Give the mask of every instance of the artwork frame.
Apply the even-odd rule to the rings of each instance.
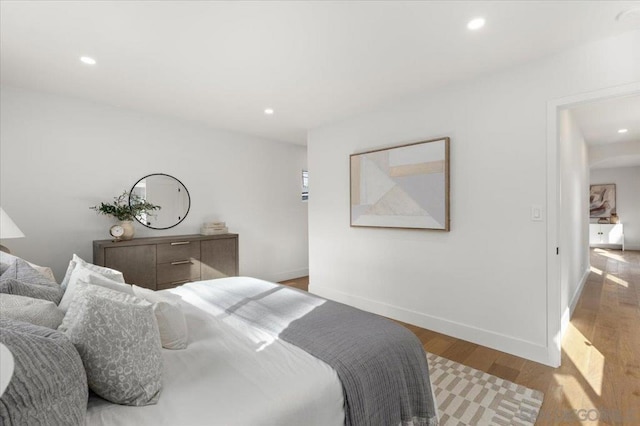
[[[308,170],[303,169],[302,172],[302,185],[301,200],[304,202],[308,202],[309,186],[309,174]]]
[[[612,183],[610,184],[594,184],[590,185],[590,194],[589,198],[590,218],[596,219],[603,218],[610,218],[612,213],[616,214],[616,185]]]
[[[433,139],[356,153],[350,155],[350,227],[389,228],[450,231],[450,137]]]

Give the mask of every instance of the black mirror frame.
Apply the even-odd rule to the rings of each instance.
[[[177,181],[184,188],[187,195],[189,201],[187,210],[183,216],[179,221],[174,224],[170,226],[161,228],[148,225],[139,220],[137,216],[134,216],[135,220],[142,225],[148,228],[158,230],[163,230],[172,228],[180,224],[187,216],[190,210],[191,204],[191,199],[190,194],[187,188],[180,180],[173,176],[163,173],[152,173],[143,177],[134,183],[129,193],[130,195],[138,183],[143,180],[152,176],[166,176],[171,178]],[[129,197],[129,205],[131,205],[131,197]]]

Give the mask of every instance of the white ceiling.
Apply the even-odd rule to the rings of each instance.
[[[640,166],[640,155],[626,155],[618,157],[611,158],[601,161],[589,167],[592,169],[618,168],[631,167],[635,167]]]
[[[572,115],[586,142],[590,147],[590,157],[597,155],[598,161],[591,164],[591,168],[610,168],[640,166],[640,96],[624,96],[586,104],[571,109]],[[627,133],[617,133],[621,129],[627,129]]]
[[[640,141],[640,96],[627,96],[591,103],[576,107],[571,110],[576,123],[588,145],[602,145],[607,144]],[[618,129],[627,129],[627,133],[618,133]]]
[[[362,2],[169,2],[124,1],[30,2],[1,1],[0,17],[0,72],[2,84],[60,93],[124,107],[197,121],[219,128],[223,128],[283,141],[306,144],[306,130],[353,115],[416,92],[530,61],[590,40],[606,37],[637,28],[638,22],[619,22],[614,18],[623,11],[639,5],[639,1],[590,1],[518,2],[504,1],[416,2],[394,1]],[[466,29],[467,20],[477,16],[486,17],[487,25],[476,33]],[[94,56],[98,64],[92,67],[79,63],[80,55]],[[276,109],[273,117],[262,114],[266,106]]]

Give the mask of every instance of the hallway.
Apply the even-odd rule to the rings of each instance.
[[[640,252],[599,249],[590,249],[591,271],[562,344],[562,367],[552,372],[543,407],[543,414],[565,413],[571,409],[581,419],[592,420],[591,424],[596,424],[595,420],[600,420],[600,424],[623,424],[640,425]]]

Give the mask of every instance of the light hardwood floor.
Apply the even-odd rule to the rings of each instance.
[[[575,424],[600,425],[640,425],[640,252],[597,249],[591,249],[591,270],[562,343],[562,366],[556,369],[485,347],[408,324],[400,323],[418,336],[427,351],[545,393],[544,401],[536,425]],[[308,276],[282,283],[308,291]]]

